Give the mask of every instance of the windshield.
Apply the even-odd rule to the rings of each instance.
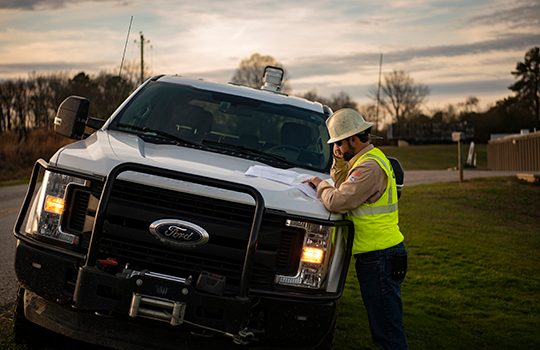
[[[288,168],[296,166],[328,173],[331,157],[330,148],[327,144],[328,137],[324,114],[291,106],[274,104],[258,100],[211,91],[201,90],[182,85],[160,82],[150,82],[143,90],[138,93],[115,119],[109,128],[139,134],[145,141],[154,142],[165,139],[187,146],[203,148],[210,151],[227,153],[284,168]]]

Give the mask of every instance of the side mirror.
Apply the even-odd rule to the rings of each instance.
[[[56,133],[74,139],[80,139],[83,137],[88,116],[89,104],[89,100],[85,98],[77,96],[70,96],[61,103],[59,107],[55,118],[54,119],[54,129]]]

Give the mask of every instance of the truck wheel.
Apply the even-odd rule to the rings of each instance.
[[[24,314],[24,296],[25,292],[24,288],[20,287],[18,292],[14,317],[13,330],[15,343],[19,344],[38,345],[43,345],[43,341],[46,340],[46,330],[34,324],[27,320]]]
[[[29,329],[30,323],[24,316],[24,289],[20,287],[18,291],[16,302],[16,306],[15,310],[13,328],[14,335],[14,339],[17,344],[21,344],[25,343],[25,335],[30,333]]]
[[[323,339],[315,348],[315,350],[332,350],[333,348],[336,330],[336,323],[335,320],[333,324],[326,335]]]

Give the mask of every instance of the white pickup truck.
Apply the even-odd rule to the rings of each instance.
[[[331,349],[336,322],[336,303],[343,291],[348,267],[353,232],[351,224],[339,215],[329,213],[317,199],[311,198],[296,187],[299,182],[285,183],[262,176],[249,176],[245,172],[255,165],[279,175],[281,170],[327,178],[332,159],[325,122],[331,111],[328,107],[279,92],[281,70],[269,66],[264,86],[260,90],[231,84],[220,84],[176,76],[156,76],[143,83],[105,122],[88,117],[89,100],[81,97],[71,96],[60,105],[54,124],[58,133],[79,140],[62,148],[48,161],[38,160],[14,232],[18,241],[15,266],[20,288],[15,327],[18,339],[36,325],[75,339],[119,349],[160,349],[223,348],[230,345],[256,347]]]

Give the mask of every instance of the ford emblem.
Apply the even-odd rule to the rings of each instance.
[[[183,247],[196,247],[207,243],[209,239],[209,235],[204,229],[197,225],[186,221],[171,219],[161,219],[163,220],[158,220],[150,224],[148,231],[163,243]]]

